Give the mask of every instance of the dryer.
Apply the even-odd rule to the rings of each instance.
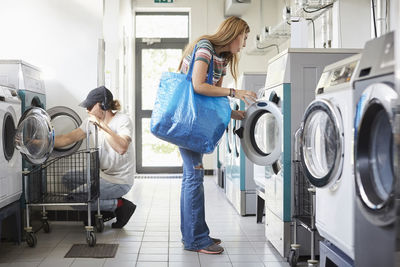
[[[354,257],[354,212],[355,200],[352,153],[353,149],[353,93],[352,84],[355,74],[355,70],[361,56],[357,54],[332,64],[325,67],[316,89],[316,98],[307,108],[304,114],[300,142],[300,158],[304,173],[312,185],[316,186],[316,226],[320,235],[329,241],[347,255],[344,259],[351,264]]]
[[[0,86],[0,123],[1,131],[0,146],[3,150],[0,154],[0,168],[1,172],[0,177],[0,209],[11,203],[19,200],[22,192],[22,182],[21,178],[22,174],[22,162],[21,155],[14,149],[14,138],[16,127],[21,116],[21,102],[15,89],[8,87]]]
[[[291,238],[291,227],[293,198],[292,197],[292,176],[294,172],[292,165],[293,146],[292,141],[294,135],[299,126],[306,107],[314,98],[314,91],[324,66],[358,53],[358,49],[298,49],[290,48],[271,59],[269,62],[265,87],[273,97],[278,105],[266,100],[257,101],[248,108],[246,117],[241,124],[243,128],[241,136],[242,146],[245,153],[254,163],[265,166],[275,164],[272,177],[267,177],[265,186],[266,226],[266,237],[283,257],[287,257],[290,250]],[[277,142],[272,152],[269,153],[257,143],[254,134],[259,120],[266,113],[274,114],[276,119],[278,135]],[[308,255],[309,233],[299,227],[298,236],[298,241],[308,243],[300,249],[300,254]]]
[[[353,85],[355,97],[354,105],[356,106],[354,125],[355,129],[354,138],[354,165],[356,197],[355,220],[355,265],[364,267],[373,266],[395,266],[396,240],[396,215],[399,211],[395,204],[400,201],[399,193],[396,189],[399,183],[398,173],[394,173],[393,162],[393,148],[394,142],[393,138],[395,115],[395,106],[399,98],[394,86],[394,68],[395,64],[394,51],[394,34],[391,32],[376,39],[368,41],[365,45]]]

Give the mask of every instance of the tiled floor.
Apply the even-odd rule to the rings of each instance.
[[[266,240],[264,236],[264,225],[255,223],[255,216],[240,217],[227,200],[224,194],[215,184],[213,177],[206,177],[204,182],[206,199],[206,217],[212,236],[223,239],[222,245],[226,251],[220,255],[206,255],[183,250],[180,240],[181,236],[179,226],[179,211],[180,179],[136,179],[134,187],[126,197],[137,204],[137,209],[127,226],[120,230],[111,229],[110,222],[106,222],[105,232],[96,234],[97,243],[118,243],[119,247],[115,258],[110,259],[76,258],[63,258],[73,243],[85,243],[85,234],[82,223],[51,222],[51,231],[48,235],[39,231],[37,247],[31,248],[24,243],[19,246],[7,243],[0,243],[0,266],[46,266],[50,267],[77,266],[93,267],[106,266],[135,266],[139,267],[146,266],[152,267],[163,266],[205,266],[209,267],[240,266],[252,267],[265,266],[269,267],[288,266]]]

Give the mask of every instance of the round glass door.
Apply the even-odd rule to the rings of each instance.
[[[356,119],[355,152],[355,157],[356,191],[358,200],[363,204],[360,206],[372,223],[379,225],[387,225],[393,222],[396,216],[394,206],[395,178],[393,168],[393,130],[391,121],[393,117],[391,105],[397,98],[397,93],[389,86],[385,84],[378,84],[369,87],[365,90],[357,107],[357,113],[361,114],[360,118]]]
[[[40,164],[47,160],[54,147],[54,131],[50,121],[49,115],[42,109],[37,107],[33,107],[24,112],[24,113],[19,121],[14,140],[15,146],[31,164]]]
[[[3,141],[3,150],[5,159],[8,161],[13,157],[15,149],[13,139],[15,135],[15,125],[13,117],[11,113],[7,112],[6,112],[3,119],[3,138],[2,143]]]
[[[266,166],[272,164],[278,160],[282,151],[282,145],[283,123],[282,114],[279,108],[273,103],[266,100],[262,100],[251,104],[246,111],[246,117],[242,120],[240,129],[236,131],[241,140],[241,143],[243,150],[248,158],[254,163],[262,166]]]
[[[339,180],[341,171],[343,164],[343,133],[342,120],[337,110],[329,101],[323,100],[316,100],[310,104],[305,113],[303,123],[303,128],[300,148],[301,156],[301,160],[305,174],[309,180],[313,185],[318,187],[331,186]]]

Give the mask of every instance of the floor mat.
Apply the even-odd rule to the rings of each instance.
[[[67,258],[111,258],[115,257],[118,248],[118,244],[97,244],[93,247],[91,247],[86,244],[74,244],[64,257]]]

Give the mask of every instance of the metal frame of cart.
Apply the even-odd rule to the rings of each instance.
[[[35,233],[30,225],[29,207],[42,206],[42,227],[46,233],[50,233],[50,226],[47,219],[46,206],[87,206],[88,216],[86,229],[86,240],[89,246],[95,246],[96,242],[96,238],[92,224],[91,211],[91,203],[97,200],[97,213],[95,217],[95,227],[98,233],[104,231],[104,222],[100,210],[99,198],[100,194],[100,177],[99,156],[97,132],[97,126],[95,126],[95,141],[94,148],[90,148],[90,130],[87,126],[86,143],[86,149],[74,153],[70,155],[51,159],[29,171],[24,171],[24,182],[26,205],[26,228],[25,226],[27,244],[31,247],[37,246],[37,239]]]

